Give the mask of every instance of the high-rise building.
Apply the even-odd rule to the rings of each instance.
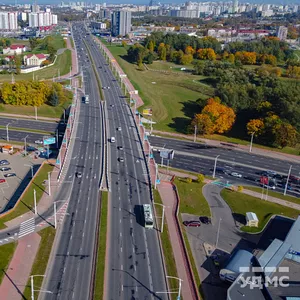
[[[238,0],[234,0],[233,3],[233,13],[237,13],[238,11]]]
[[[53,14],[52,17],[52,25],[57,25],[58,21],[58,19],[57,15]]]
[[[29,13],[29,27],[30,27],[34,28],[39,26],[38,13]]]
[[[18,22],[17,24],[18,13],[16,12],[0,12],[0,30],[12,31],[18,29]]]
[[[31,12],[36,13],[40,11],[39,5],[36,4],[36,1],[31,7]]]
[[[119,36],[117,35],[124,36],[130,32],[131,30],[131,12],[129,11],[124,11],[117,11],[112,14],[111,31],[113,36]]]
[[[277,37],[281,40],[286,40],[287,38],[288,28],[284,26],[279,26],[277,33]]]

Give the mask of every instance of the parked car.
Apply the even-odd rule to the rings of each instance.
[[[4,179],[0,179],[0,183],[5,183],[7,181]]]
[[[35,144],[43,144],[43,141],[39,140],[37,140],[36,139]]]
[[[199,219],[201,223],[206,224],[211,224],[211,219],[209,217],[205,216],[200,216]]]
[[[0,165],[9,165],[10,163],[6,160],[1,160],[0,163]]]
[[[2,167],[1,166],[0,171],[8,171],[12,169],[9,167]]]
[[[183,222],[184,226],[191,227],[200,227],[201,225],[200,221],[185,221]]]
[[[242,178],[242,175],[236,172],[231,172],[230,175],[234,177],[241,178]]]
[[[8,178],[9,177],[13,177],[17,175],[14,173],[6,173],[8,174],[4,174],[4,177]]]

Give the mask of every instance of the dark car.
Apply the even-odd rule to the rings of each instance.
[[[124,162],[124,158],[123,157],[119,157],[118,161],[119,159],[119,162]]]
[[[9,167],[1,167],[0,170],[3,171],[8,171],[12,169]]]
[[[199,219],[201,223],[206,224],[211,224],[211,219],[208,217],[204,216],[200,216]]]
[[[8,178],[6,177],[13,177],[17,175],[14,173],[6,173],[8,174],[4,174],[4,177]]]
[[[0,163],[0,165],[9,165],[9,162],[6,160],[1,160]]]
[[[255,181],[258,179],[256,178],[255,177],[246,175],[247,176],[243,176],[244,179],[251,181]]]
[[[82,177],[82,173],[81,172],[77,172],[76,175],[77,178],[81,178]]]
[[[118,146],[118,149],[122,151],[123,150],[123,146]]]
[[[185,221],[183,222],[184,226],[191,227],[200,227],[201,225],[200,221]]]

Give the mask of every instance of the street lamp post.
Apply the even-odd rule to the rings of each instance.
[[[28,135],[25,135],[27,136],[23,138],[24,140],[24,145],[25,157],[27,154],[27,147],[26,142]]]
[[[287,179],[285,186],[284,193],[285,196],[287,192],[288,184],[289,180],[292,168],[292,165],[290,165],[290,166]]]
[[[219,222],[217,234],[217,236],[215,248],[217,249],[218,245],[219,237],[220,227],[222,219],[221,217],[219,220]]]
[[[50,175],[51,177],[51,172],[48,172],[48,182],[49,196],[51,196],[51,182]]]
[[[249,151],[251,154],[252,151],[253,139],[255,132],[253,132],[252,134],[251,132],[251,136],[250,147]]]
[[[166,275],[166,278],[177,279],[179,282],[179,287],[178,292],[174,291],[170,291],[156,292],[158,294],[172,294],[177,293],[177,300],[180,300],[181,296],[181,292],[182,284],[183,280],[179,278],[172,276],[170,276]]]
[[[35,215],[37,215],[37,209],[36,196],[36,191],[34,188],[34,201]]]
[[[213,178],[215,178],[216,169],[218,157],[221,155],[217,155],[215,159],[214,167],[213,174]]]
[[[196,142],[197,128],[196,124],[194,127],[194,142]]]
[[[155,165],[155,181],[154,185],[155,189],[157,189],[157,185],[158,171],[158,167],[156,162]]]
[[[57,208],[56,203],[60,202],[64,202],[66,200],[59,200],[57,201],[56,201],[52,204],[54,204],[54,228],[57,229]]]
[[[44,293],[49,293],[53,294],[53,292],[45,290],[34,290],[34,277],[46,277],[46,275],[32,275],[30,276],[31,280],[31,300],[34,300],[34,292],[37,291]]]
[[[162,206],[163,209],[162,214],[161,231],[160,229],[161,233],[163,233],[164,221],[165,208],[166,206],[162,204],[154,202],[152,203],[158,205]]]
[[[9,122],[6,126],[7,140],[8,142],[9,140],[9,134],[8,127],[10,124]]]

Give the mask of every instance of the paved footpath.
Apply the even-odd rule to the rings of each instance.
[[[4,277],[0,286],[0,298],[4,300],[17,300],[24,299],[23,294],[24,290],[29,278],[34,260],[38,250],[41,237],[37,233],[33,233],[19,240],[18,244],[8,268],[5,272]]]
[[[175,215],[176,205],[176,196],[171,183],[166,181],[162,181],[158,186],[158,190],[161,196],[163,204],[166,205],[165,212],[166,219],[168,226],[169,231],[170,239],[172,246],[178,277],[183,280],[182,287],[182,299],[197,299],[196,295],[195,295],[188,269],[187,262],[185,258],[183,247],[179,233],[177,227]]]

